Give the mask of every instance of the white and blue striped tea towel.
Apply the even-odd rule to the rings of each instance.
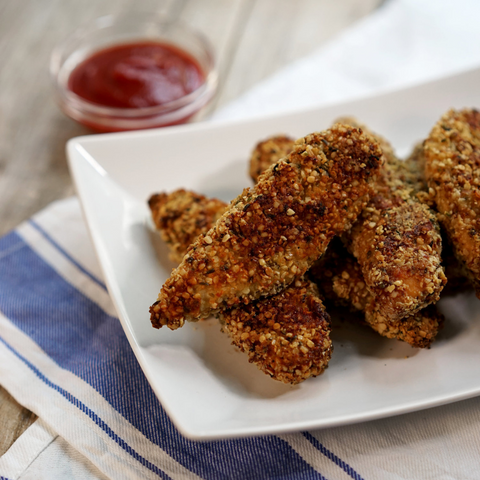
[[[82,218],[77,200],[70,199],[54,204],[0,240],[0,381],[16,399],[40,417],[0,460],[0,478],[7,480],[53,478],[171,479],[192,478],[219,479],[366,479],[478,479],[480,471],[480,398],[418,413],[336,429],[230,440],[201,442],[188,440],[178,433],[154,395],[131,350],[106,291]]]
[[[112,478],[264,478],[271,477],[326,478],[298,453],[303,449],[316,451],[355,478],[362,477],[321,444],[315,436],[306,432],[290,439],[274,436],[213,442],[193,442],[184,438],[177,432],[153,393],[134,356],[114,311],[98,268],[90,262],[94,255],[80,215],[77,201],[73,199],[55,204],[0,240],[0,368],[2,383],[25,405],[38,414],[43,421],[35,427],[37,437],[42,428],[54,430],[104,474]],[[51,436],[43,435],[48,442]]]

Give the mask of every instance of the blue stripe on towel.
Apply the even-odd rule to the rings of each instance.
[[[61,367],[75,374],[91,385],[121,414],[142,433],[188,469],[200,476],[213,479],[234,478],[286,478],[325,479],[322,475],[305,462],[298,453],[280,438],[273,436],[206,442],[195,442],[182,437],[176,430],[159,403],[139,366],[125,336],[118,319],[109,316],[94,303],[62,278],[55,270],[35,253],[16,233],[12,232],[0,240],[0,308],[11,321],[31,338]]]
[[[55,390],[59,393],[68,401],[75,406],[94,421],[98,426],[124,450],[143,465],[150,470],[166,480],[171,480],[171,477],[169,476],[158,467],[150,462],[140,455],[124,440],[120,437],[97,415],[83,403],[67,391],[52,382],[37,368],[0,336],[0,341],[35,373],[39,379],[51,388]]]
[[[95,283],[107,291],[107,288],[104,282],[98,278],[86,269],[79,263],[64,249],[57,242],[37,223],[32,219],[27,222],[33,227],[40,233],[59,251],[73,264],[81,271],[86,275]]]
[[[355,470],[342,460],[325,447],[312,435],[308,432],[302,432],[302,433],[312,445],[320,451],[324,455],[338,466],[344,470],[349,476],[355,480],[365,480]]]

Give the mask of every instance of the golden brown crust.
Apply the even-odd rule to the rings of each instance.
[[[227,208],[228,204],[215,198],[209,198],[191,191],[180,189],[168,194],[160,193],[152,195],[148,201],[154,223],[164,241],[168,244],[170,251],[170,259],[180,264],[189,246],[197,237],[210,229]]]
[[[325,254],[316,262],[308,272],[309,276],[318,286],[321,297],[325,299],[325,303],[340,306],[352,308],[363,312],[373,299],[373,295],[371,294],[366,286],[360,266],[357,261],[345,248],[339,239],[334,239],[329,246]],[[336,290],[334,280],[339,276],[345,280],[341,292]]]
[[[470,290],[471,286],[464,268],[460,264],[455,256],[447,234],[441,227],[442,245],[442,262],[447,280],[447,284],[442,291],[441,296],[454,295]],[[423,141],[416,144],[412,152],[405,162],[407,168],[410,176],[404,180],[413,186],[412,190],[420,202],[426,204],[431,208],[435,208],[434,200],[433,189],[429,189],[425,175],[425,165],[426,163],[423,148]]]
[[[283,135],[277,135],[260,142],[256,145],[251,155],[249,167],[249,173],[252,179],[255,183],[258,181],[258,177],[271,166],[286,156],[293,150],[295,142],[293,138]]]
[[[441,262],[441,251],[442,245],[439,227],[434,214],[427,205],[420,202],[416,195],[423,188],[418,166],[418,160],[414,157],[407,163],[396,158],[391,147],[385,139],[378,137],[384,151],[386,160],[374,185],[375,193],[360,219],[344,238],[349,248],[360,264],[365,282],[375,298],[377,311],[383,316],[393,320],[399,320],[404,317],[413,315],[431,303],[437,302],[446,280]]]
[[[429,304],[437,302],[446,280],[441,262],[441,239],[435,217],[426,205],[418,203],[404,204],[395,207],[385,208],[372,208],[352,230],[350,247],[361,266],[365,281],[376,299],[377,307],[384,317],[397,320],[415,313]]]
[[[366,125],[359,121],[356,117],[350,116],[342,116],[344,117],[337,118],[334,123],[340,123],[352,126],[361,130],[374,137],[377,142],[382,150],[384,156],[386,160],[396,158],[393,148],[389,141],[382,136],[377,133],[372,132]]]
[[[277,295],[222,312],[220,317],[224,324],[224,330],[239,349],[248,354],[249,361],[276,380],[286,383],[296,384],[310,377],[314,377],[323,373],[331,357],[333,347],[330,337],[330,319],[318,295],[317,287],[310,282],[300,279]]]
[[[236,309],[220,313],[224,325],[223,330],[232,338],[232,343],[248,354],[249,360],[274,379],[287,383],[295,384],[322,373],[327,366],[332,352],[329,317],[318,297],[317,287],[313,283],[301,279],[277,295],[259,300],[249,305],[241,305]],[[170,244],[174,247],[175,258],[182,259],[191,243],[190,232],[205,233],[213,226],[216,217],[224,212],[227,204],[182,189],[169,194],[158,194],[151,197],[150,204],[156,225],[164,238],[173,239]]]
[[[150,308],[152,325],[157,328],[167,324],[172,330],[181,327],[185,320],[204,318],[223,309],[232,308],[241,303],[247,304],[260,297],[276,294],[302,275],[325,250],[331,238],[351,226],[367,202],[370,190],[369,180],[375,175],[382,160],[382,153],[374,139],[355,128],[338,124],[324,132],[311,134],[297,141],[294,150],[283,160],[272,166],[261,176],[257,185],[251,189],[247,189],[231,203],[227,211],[207,234],[197,239],[189,249],[181,264],[164,284],[156,302]]]
[[[437,335],[439,330],[443,328],[444,321],[444,317],[437,309],[435,305],[429,305],[413,315],[401,319],[396,321],[384,322],[378,320],[374,322],[369,321],[369,313],[366,312],[366,320],[372,328],[383,336],[388,338],[401,340],[416,348],[429,348]]]
[[[373,294],[368,289],[359,263],[336,243],[327,252],[324,258],[310,270],[321,291],[324,290],[326,297],[333,300],[335,304],[348,306],[364,313],[366,323],[373,329],[383,336],[404,341],[414,347],[421,348],[429,347],[435,338],[444,321],[443,317],[432,304],[410,316],[395,320],[383,316],[379,311],[377,302]]]
[[[327,252],[325,261],[328,263],[331,274],[332,291],[340,299],[345,301],[344,305],[348,305],[354,307],[354,309],[364,312],[369,308],[375,300],[374,296],[367,287],[363,275],[361,266],[355,258],[346,252],[336,243],[336,250]]]
[[[363,279],[361,268],[354,260],[346,261],[341,272],[333,277],[333,291],[341,298],[350,302],[353,307],[364,312],[366,321],[370,327],[383,336],[389,338],[401,340],[417,348],[425,348],[430,346],[443,324],[444,318],[437,310],[435,306],[431,305],[418,311],[411,315],[398,319],[393,319],[383,316],[379,310],[376,298],[369,292]]]
[[[480,112],[474,109],[466,109],[461,111],[449,110],[433,128],[428,138],[424,141],[423,152],[426,164],[425,171],[429,188],[439,214],[438,218],[445,229],[451,242],[455,255],[476,289],[477,297],[480,297]]]

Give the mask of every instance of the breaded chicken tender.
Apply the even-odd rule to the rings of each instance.
[[[235,309],[221,312],[220,317],[223,324],[223,331],[231,337],[232,343],[248,355],[249,361],[274,379],[287,383],[296,384],[308,378],[321,374],[327,366],[333,350],[330,334],[330,318],[318,296],[318,289],[312,282],[300,279],[277,295],[260,299],[250,305],[241,305]],[[168,241],[174,258],[182,259],[191,243],[192,231],[198,235],[205,233],[214,225],[215,219],[225,211],[228,204],[182,189],[168,194],[157,194],[152,196],[149,203],[154,221],[162,237]]]
[[[220,317],[224,325],[223,329],[231,338],[233,344],[248,355],[249,361],[276,380],[286,383],[296,384],[310,377],[318,376],[325,370],[331,357],[333,348],[330,336],[330,318],[322,302],[319,298],[317,287],[311,282],[300,278],[294,285],[271,297],[260,299],[252,303],[221,312]]]
[[[425,158],[425,173],[431,195],[439,213],[438,217],[448,236],[455,255],[475,288],[477,296],[480,299],[480,112],[474,109],[467,109],[459,111],[451,110],[444,114],[434,127],[423,145],[423,154]]]
[[[441,228],[442,244],[442,262],[447,280],[447,284],[442,291],[441,296],[456,295],[456,294],[468,291],[471,287],[464,267],[460,264],[455,256],[447,234],[443,228]],[[435,208],[433,197],[433,190],[429,191],[425,174],[425,158],[423,154],[423,142],[419,142],[414,148],[410,156],[406,159],[405,164],[408,173],[404,180],[411,187],[412,191],[421,203],[426,203],[430,208]]]
[[[434,305],[430,305],[409,316],[394,320],[384,317],[380,314],[376,304],[376,300],[366,287],[359,264],[352,259],[345,261],[342,271],[333,278],[333,289],[339,297],[351,302],[354,307],[364,312],[366,321],[370,327],[385,337],[401,340],[417,348],[425,348],[431,345],[443,323],[443,318]]]
[[[310,275],[317,283],[322,294],[336,305],[346,306],[363,313],[366,323],[373,329],[383,336],[403,341],[414,347],[421,348],[429,347],[435,338],[444,321],[443,316],[439,313],[434,305],[430,305],[412,315],[395,320],[382,316],[377,308],[375,296],[368,289],[360,266],[356,259],[343,249],[339,242],[333,242],[325,255],[310,271]]]
[[[293,138],[283,135],[277,135],[260,142],[256,145],[251,155],[249,166],[249,173],[255,184],[258,180],[258,177],[272,165],[276,163],[281,159],[289,154],[293,149],[295,142]]]
[[[367,287],[374,296],[377,314],[392,321],[413,315],[428,305],[437,301],[446,282],[446,278],[441,263],[441,254],[442,244],[439,226],[434,213],[428,206],[420,202],[416,195],[422,188],[422,183],[413,160],[407,163],[396,158],[392,148],[387,141],[374,134],[384,151],[386,160],[374,185],[375,193],[357,223],[343,237],[349,250],[359,262]],[[356,120],[342,120],[357,125]]]
[[[198,238],[190,247],[181,264],[164,284],[157,300],[150,309],[152,325],[157,328],[167,325],[171,330],[181,327],[186,320],[197,320],[241,304],[248,304],[260,297],[276,294],[301,277],[317,258],[322,255],[332,237],[341,233],[351,226],[369,199],[371,178],[375,176],[382,161],[382,152],[375,140],[354,127],[336,124],[330,130],[309,135],[297,141],[292,152],[267,170],[252,189],[247,189],[229,205],[228,209],[207,234]]]
[[[373,209],[362,219],[363,223],[352,228],[350,248],[360,264],[364,277],[369,289],[375,296],[379,313],[388,318],[397,320],[413,314],[428,305],[437,301],[446,282],[446,278],[441,262],[441,239],[434,214],[421,204],[403,205],[387,208],[372,202],[368,208]]]
[[[191,191],[180,189],[169,194],[161,193],[152,195],[148,201],[154,223],[161,236],[170,248],[170,259],[180,264],[188,248],[200,234],[207,232],[224,212],[229,204],[214,198],[209,198]]]

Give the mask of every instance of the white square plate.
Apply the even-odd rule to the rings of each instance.
[[[151,228],[146,200],[152,193],[183,187],[228,201],[251,183],[246,174],[249,154],[256,141],[281,131],[298,137],[325,128],[339,115],[353,115],[389,139],[399,152],[406,153],[417,140],[424,138],[442,113],[451,107],[480,106],[480,73],[480,69],[399,91],[344,104],[251,121],[195,124],[156,130],[82,137],[71,140],[68,145],[69,163],[109,290],[132,348],[156,394],[180,431],[189,438],[206,439],[281,432],[341,425],[394,415],[480,395],[480,302],[471,294],[441,301],[447,319],[446,326],[430,350],[416,350],[403,343],[382,338],[367,328],[345,324],[333,332],[335,350],[328,370],[321,376],[296,386],[284,385],[269,378],[248,362],[246,356],[235,350],[214,319],[189,325],[173,332],[165,328],[158,331],[151,328],[148,310],[174,265],[168,261],[166,248]]]

